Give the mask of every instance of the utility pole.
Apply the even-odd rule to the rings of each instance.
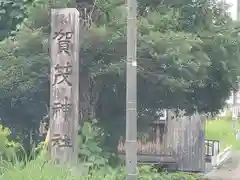
[[[125,144],[126,150],[125,148],[126,156],[126,180],[137,180],[137,63],[136,59],[137,49],[137,4],[136,0],[127,0],[127,56],[126,89],[126,139]]]
[[[240,19],[240,0],[237,0],[237,21],[239,21]]]

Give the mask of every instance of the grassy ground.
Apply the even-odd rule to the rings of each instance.
[[[125,175],[124,170],[120,170],[123,168],[114,169],[105,167],[101,170],[94,171],[90,174],[86,175],[82,174],[82,167],[78,167],[78,171],[68,168],[58,167],[49,163],[43,165],[43,161],[39,160],[35,160],[28,163],[24,168],[16,167],[7,170],[0,176],[0,180],[64,180],[121,180],[125,180]],[[202,178],[196,175],[184,173],[170,173],[158,172],[150,166],[143,166],[138,169],[139,173],[138,179],[141,180],[205,180],[205,178]]]
[[[6,161],[0,160],[0,180],[64,180],[125,180],[125,166],[119,166],[115,168],[112,168],[106,164],[106,165],[100,167],[96,167],[96,170],[91,169],[89,172],[89,163],[79,163],[76,167],[72,168],[65,166],[57,166],[49,162],[47,157],[48,157],[44,149],[41,154],[35,160],[22,162],[17,160],[12,163]],[[164,171],[160,171],[156,169],[152,166],[146,165],[142,166],[138,165],[138,179],[141,180],[208,180],[196,174],[191,174],[182,172],[168,173]]]
[[[69,167],[65,165],[55,165],[49,161],[49,155],[47,149],[47,144],[43,142],[39,144],[37,148],[32,150],[31,155],[30,153],[31,159],[25,152],[23,148],[18,151],[22,150],[21,157],[19,152],[15,153],[11,151],[12,156],[8,158],[4,156],[0,156],[0,176],[0,180],[125,180],[125,166],[112,167],[108,164],[107,159],[103,156],[101,156],[102,149],[98,145],[95,139],[99,133],[94,134],[95,131],[90,131],[89,127],[93,128],[91,124],[88,124],[83,131],[86,135],[80,137],[87,137],[92,141],[85,141],[85,145],[81,147],[81,152],[85,152],[87,152],[83,159],[79,159],[79,163],[74,167]],[[190,174],[182,172],[169,173],[162,169],[156,169],[155,167],[147,165],[146,166],[140,165],[138,167],[138,179],[141,180],[201,180],[206,179],[196,174]],[[84,153],[82,153],[83,157]],[[1,157],[5,157],[4,159]]]
[[[208,120],[206,123],[206,138],[212,140],[219,140],[220,142],[220,146],[221,150],[222,150],[227,147],[227,146],[232,145],[234,149],[240,150],[240,141],[237,141],[236,138],[236,130],[233,130],[232,125],[232,120],[231,122],[230,118],[221,118],[223,119],[215,120]],[[237,125],[237,129],[240,129],[240,121],[238,121]]]

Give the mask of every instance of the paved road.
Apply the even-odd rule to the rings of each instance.
[[[240,152],[236,153],[236,151],[233,155],[233,157],[226,162],[222,167],[216,170],[214,170],[206,176],[211,180],[240,180]]]

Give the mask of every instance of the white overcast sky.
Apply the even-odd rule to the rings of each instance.
[[[237,0],[226,0],[226,2],[232,5],[229,11],[230,11],[233,19],[236,20],[236,16],[237,6],[236,8],[237,4]]]

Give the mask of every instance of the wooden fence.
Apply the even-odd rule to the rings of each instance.
[[[168,111],[167,119],[166,124],[155,124],[155,126],[149,127],[150,130],[148,134],[150,136],[147,138],[138,138],[138,155],[161,156],[170,156],[174,158],[178,165],[178,170],[196,172],[200,172],[204,171],[205,167],[205,116],[202,116],[196,113],[191,116],[178,116],[172,111]],[[122,137],[119,141],[118,150],[119,153],[125,153],[124,143],[124,139]]]

